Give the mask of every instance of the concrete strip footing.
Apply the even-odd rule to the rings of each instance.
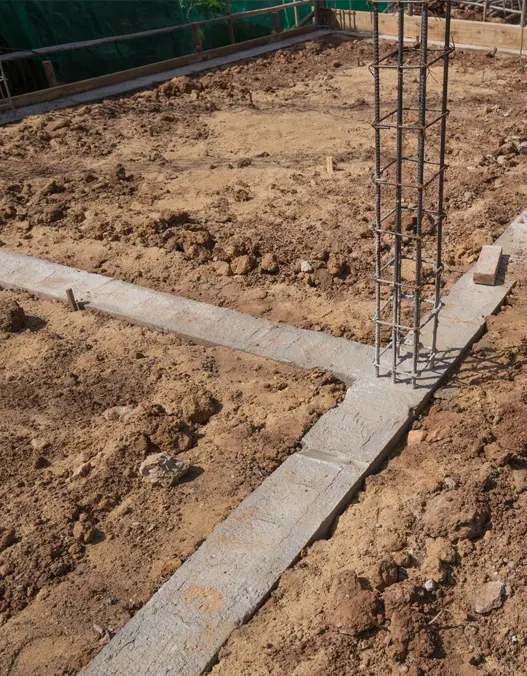
[[[71,288],[81,305],[152,329],[171,332],[201,344],[224,346],[307,369],[316,368],[332,372],[348,384],[369,372],[374,353],[370,346],[320,333],[252,317],[230,309],[214,306],[68,267],[28,256],[1,248],[0,253],[0,287],[25,290],[48,299],[66,301],[66,289]]]
[[[412,389],[409,382],[392,383],[389,378],[373,378],[370,363],[365,370],[348,368],[357,375],[343,402],[323,416],[304,437],[301,450],[290,457],[214,531],[206,541],[101,652],[83,673],[93,676],[159,676],[163,675],[186,676],[201,674],[213,664],[219,650],[234,629],[248,619],[264,601],[285,569],[294,562],[303,548],[326,531],[335,515],[347,504],[369,472],[375,469],[406,431],[414,416],[425,404],[433,391],[455,366],[467,348],[484,330],[487,316],[499,309],[512,285],[510,278],[511,266],[524,263],[527,249],[527,226],[524,214],[513,223],[499,240],[509,264],[506,283],[503,278],[493,288],[473,285],[471,269],[455,284],[446,301],[440,324],[440,354],[434,368],[422,376],[420,388]],[[354,359],[362,359],[362,354],[356,351]],[[0,251],[0,271],[4,268]]]

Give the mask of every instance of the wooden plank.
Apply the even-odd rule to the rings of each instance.
[[[493,286],[495,284],[502,254],[502,247],[497,245],[487,245],[483,246],[473,274],[473,280],[475,284],[489,285]]]
[[[40,103],[78,94],[142,77],[168,71],[195,63],[233,54],[272,43],[278,41],[308,33],[316,30],[316,26],[305,26],[282,32],[278,35],[274,34],[255,39],[200,52],[143,66],[60,86],[20,95],[12,98],[13,106],[17,108]]]
[[[334,174],[334,164],[333,157],[331,156],[327,156],[326,161],[327,172],[330,176]]]
[[[502,24],[451,19],[451,34],[454,44],[478,47],[503,49],[520,51],[521,45],[521,26]],[[339,28],[360,33],[373,33],[373,15],[369,12],[342,10],[333,11],[334,21],[333,25]],[[379,18],[379,29],[382,36],[398,37],[397,16],[393,14],[380,13]],[[429,41],[444,41],[444,19],[432,16],[429,20]],[[420,16],[405,16],[405,38],[412,39],[419,34],[420,26]]]

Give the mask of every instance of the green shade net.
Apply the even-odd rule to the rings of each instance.
[[[225,0],[148,0],[138,1],[116,0],[0,0],[0,48],[5,52],[49,46],[137,32],[225,15]],[[183,30],[167,35],[150,37],[86,49],[81,49],[43,57],[38,56],[4,64],[12,95],[48,87],[41,61],[46,58],[52,62],[59,83],[69,83],[189,54],[195,51],[191,31]],[[239,42],[267,35],[274,30],[273,17],[268,14],[233,21],[235,42]],[[228,23],[223,23],[201,27],[200,31],[204,50],[229,44]],[[231,0],[231,13],[278,5],[281,0]],[[368,9],[366,0],[330,0],[331,7],[341,9]],[[291,8],[279,13],[281,29],[286,30],[295,27],[295,11]],[[307,5],[297,8],[300,22],[311,10],[311,6]]]

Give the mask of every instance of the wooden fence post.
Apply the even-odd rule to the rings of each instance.
[[[279,14],[278,12],[273,12],[272,15],[273,20],[274,30],[277,34],[281,32]]]
[[[48,60],[44,60],[42,64],[45,74],[49,87],[54,87],[58,86],[58,81],[57,81],[52,62]]]
[[[200,31],[199,26],[198,24],[192,24],[192,33],[195,50],[195,52],[199,52],[203,51],[203,49]]]
[[[230,0],[226,0],[226,10],[227,14],[229,17],[228,21],[228,25],[229,39],[231,44],[235,43],[234,31],[233,26],[233,21],[231,15]]]

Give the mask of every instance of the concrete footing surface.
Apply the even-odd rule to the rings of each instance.
[[[347,366],[347,374],[353,374],[353,383],[342,403],[324,415],[304,437],[301,450],[290,457],[219,526],[203,544],[101,652],[83,673],[94,676],[194,675],[204,673],[214,662],[219,650],[234,629],[248,619],[265,600],[286,568],[294,562],[303,548],[326,531],[334,517],[349,501],[367,475],[374,470],[407,430],[415,415],[425,404],[433,391],[454,367],[470,344],[484,332],[486,318],[500,307],[512,285],[511,267],[527,262],[527,212],[514,221],[498,242],[503,248],[509,268],[494,287],[473,285],[471,269],[456,283],[446,298],[440,321],[439,337],[441,354],[434,369],[424,374],[419,388],[412,389],[409,382],[392,383],[389,378],[374,378],[371,363]],[[44,263],[29,258],[23,266],[8,252],[0,251],[0,285],[38,292],[35,282],[24,284],[24,277]],[[100,304],[109,290],[110,282],[99,287],[94,275],[79,274],[76,295],[88,294]],[[113,314],[122,316],[123,304],[134,301],[130,286],[116,281],[123,294],[106,301]],[[49,297],[50,285],[56,284],[62,294],[66,280],[57,274],[40,279]],[[349,359],[363,360],[366,353],[357,349]],[[166,306],[160,306],[152,312],[166,314]],[[218,344],[225,345],[225,334],[220,333]],[[207,342],[214,343],[216,336],[210,331]],[[322,341],[339,340],[320,334]],[[138,303],[134,308],[145,309],[144,303]],[[294,329],[275,325],[287,332]]]

